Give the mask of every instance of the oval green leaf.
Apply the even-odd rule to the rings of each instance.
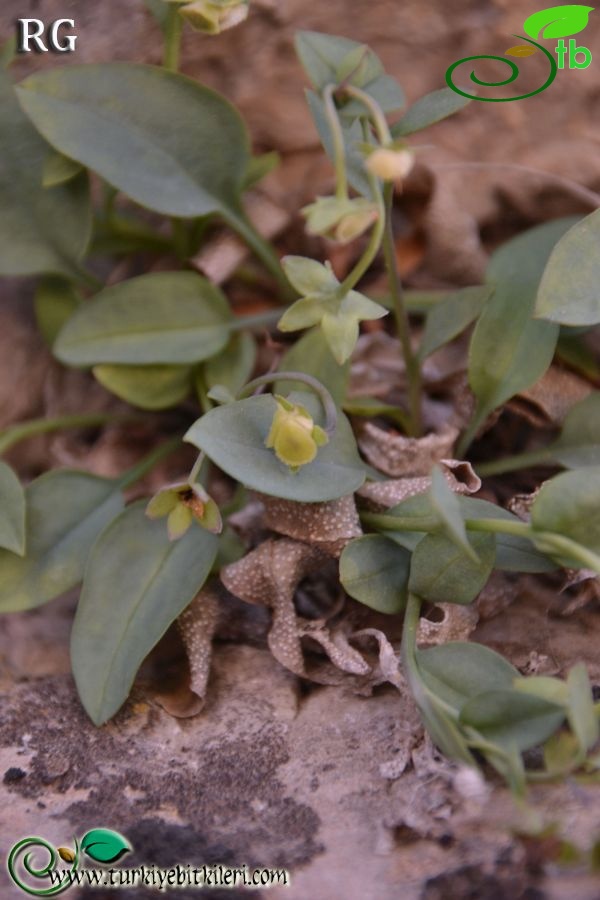
[[[0,461],[0,496],[2,500],[0,507],[0,547],[20,556],[24,556],[26,543],[25,532],[25,517],[26,511],[25,494],[19,480],[11,468],[5,463]]]
[[[391,129],[392,137],[397,138],[409,135],[428,127],[452,115],[470,103],[470,99],[463,97],[450,88],[446,87],[427,94],[415,102],[401,118]]]
[[[248,487],[270,495],[303,502],[318,502],[337,498],[351,494],[364,482],[366,473],[357,451],[355,439],[346,417],[339,413],[336,431],[325,446],[319,448],[316,459],[293,473],[265,445],[276,408],[276,402],[271,395],[261,395],[211,410],[194,424],[183,438],[205,452],[210,459],[226,473]],[[290,395],[291,402],[303,404],[317,424],[324,425],[319,402],[313,394],[298,392]]]
[[[44,189],[42,182],[45,163],[55,154],[23,113],[7,75],[0,69],[0,132],[2,136],[2,151],[0,158],[0,273],[9,276],[49,273],[62,274],[72,278],[79,275],[79,262],[85,253],[91,233],[91,211],[87,178],[84,174],[73,178],[67,183]]]
[[[531,523],[534,529],[557,534],[568,538],[591,550],[595,553],[600,553],[600,465],[562,473],[543,484],[533,504],[531,511]]]
[[[424,331],[419,349],[419,358],[424,359],[436,350],[462,333],[478,316],[494,290],[491,284],[464,288],[451,293],[435,304],[427,317]]]
[[[466,701],[481,692],[502,688],[510,689],[519,672],[504,657],[481,644],[456,641],[423,650],[417,652],[417,663],[424,682],[433,693],[459,712]]]
[[[164,214],[182,217],[197,217],[213,212],[238,215],[240,188],[250,160],[248,136],[244,124],[233,106],[218,94],[181,75],[150,66],[127,63],[105,63],[100,65],[72,66],[37,73],[24,80],[17,89],[21,105],[41,134],[60,152],[97,172],[107,181],[141,204]]]
[[[486,584],[494,565],[496,549],[494,534],[471,532],[468,540],[479,560],[475,561],[444,535],[436,534],[427,534],[417,545],[412,556],[409,590],[424,600],[434,603],[454,603],[464,605],[471,603]]]
[[[569,4],[550,7],[532,14],[526,19],[523,26],[525,33],[534,39],[541,37],[547,39],[559,38],[574,35],[584,30],[588,23],[589,13],[595,8],[576,4]]]
[[[202,276],[189,272],[165,272],[145,275],[105,288],[78,309],[61,330],[54,346],[54,354],[65,364],[80,366],[90,366],[102,363],[115,364],[181,364],[198,362],[215,354],[224,347],[228,340],[231,315],[223,293]]]
[[[347,593],[356,600],[377,611],[388,614],[396,614],[402,611],[406,603],[406,593],[410,564],[410,553],[382,535],[367,535],[350,542],[343,551],[340,560],[340,580]]]
[[[131,846],[123,836],[118,833],[108,829],[99,828],[101,829],[94,829],[85,834],[81,841],[81,848],[89,857],[95,861],[107,864],[115,862],[121,858],[125,853],[132,850]]]
[[[81,472],[65,470],[47,473],[34,481],[26,488],[26,556],[22,558],[5,550],[0,550],[0,612],[7,612],[31,609],[55,598],[73,587],[81,580],[87,555],[98,534],[119,512],[123,505],[123,498],[116,482]]]
[[[132,405],[147,410],[159,410],[175,406],[184,400],[190,392],[191,382],[191,368],[184,366],[151,365],[139,366],[99,365],[93,368],[93,373],[96,378],[105,388]]]
[[[515,747],[521,752],[543,743],[564,722],[565,712],[563,708],[540,697],[520,691],[507,689],[494,689],[480,692],[465,703],[460,712],[460,722],[477,730],[487,739],[502,746]]]
[[[129,507],[105,529],[95,545],[86,568],[83,588],[72,631],[71,653],[74,676],[83,705],[95,724],[101,724],[114,715],[126,699],[138,669],[144,658],[201,588],[209,574],[219,545],[216,536],[195,525],[179,540],[170,542],[164,520],[151,521],[145,515],[146,500]]]
[[[600,209],[573,225],[557,244],[550,257],[539,286],[535,310],[536,317],[567,325],[594,325],[600,323],[600,262],[597,250],[600,243]]]

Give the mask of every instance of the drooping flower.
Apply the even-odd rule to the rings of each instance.
[[[302,209],[302,213],[305,217],[307,222],[307,233],[315,235],[320,235],[343,244],[351,242],[369,228],[378,219],[378,209],[375,203],[364,198],[347,198],[343,199],[332,196],[318,198],[312,203]]]
[[[290,402],[282,396],[275,395],[277,405],[269,433],[265,441],[265,446],[273,450],[280,461],[289,466],[292,471],[296,472],[300,467],[314,461],[319,447],[325,445],[329,439],[327,433],[319,426],[315,424],[311,415],[304,407]]]
[[[370,173],[385,181],[392,181],[400,185],[414,166],[414,153],[404,145],[387,147],[378,147],[368,154],[365,165]]]
[[[222,529],[222,521],[219,509],[215,502],[200,484],[196,483],[181,482],[162,488],[150,501],[146,509],[146,515],[152,519],[157,519],[167,515],[167,529],[170,540],[175,540],[183,536],[194,521],[209,531],[218,534]]]
[[[235,26],[245,20],[248,14],[248,0],[194,0],[194,2],[183,5],[180,10],[180,15],[188,21],[195,29],[207,34],[214,35]]]

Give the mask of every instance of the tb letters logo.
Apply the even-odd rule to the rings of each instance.
[[[524,35],[513,35],[528,43],[514,46],[505,51],[505,56],[481,55],[467,57],[454,62],[446,71],[446,83],[453,91],[467,98],[487,102],[505,102],[527,98],[544,91],[555,79],[558,69],[585,69],[592,63],[592,53],[586,46],[578,46],[575,39],[570,36],[580,33],[586,28],[592,7],[580,5],[561,5],[542,10],[531,15],[524,22]],[[497,60],[509,66],[511,73],[506,79],[490,82],[479,79],[473,70],[470,74],[470,79],[474,84],[484,87],[499,87],[510,84],[516,80],[519,74],[519,68],[508,56],[525,58],[539,51],[544,54],[549,64],[549,75],[541,87],[518,96],[500,97],[485,97],[475,96],[459,88],[453,81],[455,70],[464,63],[482,59]],[[559,39],[555,47],[549,49],[536,41],[540,39]],[[569,36],[568,44],[562,39]]]
[[[38,53],[52,51],[62,53],[74,51],[77,35],[73,33],[64,34],[65,29],[74,29],[75,23],[73,19],[63,18],[51,22],[47,29],[42,20],[35,18],[23,18],[17,20],[17,53],[26,53],[34,51]]]

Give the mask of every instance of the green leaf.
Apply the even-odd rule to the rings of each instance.
[[[543,484],[532,506],[531,513],[531,524],[535,530],[554,533],[568,538],[591,550],[595,553],[600,553],[600,467],[596,466],[562,473]]]
[[[458,712],[467,701],[481,692],[502,688],[510,689],[519,672],[504,657],[481,644],[455,641],[423,650],[417,651],[417,662],[423,680],[429,689]]]
[[[521,572],[538,573],[553,571],[558,567],[554,562],[534,547],[531,541],[524,537],[498,532],[496,536],[496,558],[494,567],[501,570]],[[464,519],[500,519],[520,523],[520,519],[500,506],[477,498],[460,496],[459,503]]]
[[[42,187],[43,168],[53,151],[40,136],[20,108],[13,88],[5,72],[0,69],[0,132],[2,136],[2,152],[0,163],[0,273],[8,276],[47,273],[62,274],[72,278],[79,274],[79,262],[87,248],[91,231],[91,211],[87,178],[83,175],[50,189]]]
[[[473,550],[467,535],[460,504],[457,495],[452,491],[439,467],[434,466],[431,477],[431,486],[429,492],[429,499],[433,510],[438,518],[447,537],[475,563],[479,562],[477,555]]]
[[[558,461],[567,468],[576,468],[600,465],[600,392],[593,392],[571,408],[565,418],[560,436],[550,447],[551,458]]]
[[[345,548],[340,559],[340,580],[347,593],[356,600],[377,611],[388,614],[396,614],[402,611],[406,603],[406,592],[410,563],[410,554],[405,550],[383,536],[372,534],[351,541]]]
[[[522,677],[518,676],[513,683],[513,689],[519,691],[537,696],[561,706],[566,707],[568,699],[568,689],[566,683],[560,679],[547,676],[534,676]]]
[[[567,325],[594,325],[600,322],[600,266],[597,251],[600,240],[600,209],[574,224],[558,242],[550,256],[539,287],[535,310],[535,317]]]
[[[2,502],[0,506],[0,547],[22,557],[25,552],[25,518],[26,514],[25,495],[17,476],[9,466],[0,461],[0,495]]]
[[[465,703],[460,712],[460,722],[477,730],[487,739],[504,747],[515,747],[522,752],[543,743],[563,723],[565,716],[564,710],[559,706],[535,695],[508,689],[493,689],[480,692]]]
[[[495,557],[495,539],[493,534],[485,533],[469,533],[469,539],[473,550],[479,558],[478,563],[474,561],[444,535],[428,534],[418,544],[413,552],[409,584],[410,592],[431,603],[455,603],[465,605],[472,602],[485,585],[493,568]]]
[[[381,417],[388,419],[398,425],[406,432],[409,428],[409,417],[407,413],[399,407],[384,403],[376,398],[367,396],[354,396],[344,401],[343,405],[344,411],[350,415],[370,418]]]
[[[566,682],[569,694],[569,700],[567,714],[570,726],[577,739],[582,750],[586,752],[594,747],[600,738],[600,725],[596,712],[589,677],[585,664],[580,662],[575,665],[569,672]]]
[[[63,470],[46,473],[26,487],[26,556],[22,558],[4,550],[0,551],[0,611],[7,612],[27,610],[47,602],[71,589],[81,580],[87,555],[98,534],[119,512],[124,503],[117,482],[77,471]]]
[[[250,158],[244,179],[243,185],[243,189],[247,190],[253,187],[263,179],[268,174],[279,166],[281,162],[280,154],[275,151],[270,151]]]
[[[203,372],[206,386],[210,389],[218,385],[226,388],[234,397],[249,380],[255,366],[257,350],[256,343],[252,335],[247,332],[240,332],[231,336],[228,344],[222,351],[209,359],[203,366]]]
[[[44,162],[42,182],[44,188],[54,187],[70,180],[82,172],[83,168],[80,164],[59,153],[52,153]]]
[[[143,500],[128,508],[105,529],[93,549],[86,568],[83,588],[73,627],[71,649],[74,676],[83,705],[95,724],[101,724],[114,715],[127,698],[139,666],[173,621],[192,600],[207,578],[216,554],[218,539],[204,529],[193,525],[179,541],[170,543],[164,521],[150,521],[143,512],[146,504]]]
[[[47,276],[39,281],[34,298],[34,305],[38,328],[47,344],[52,346],[59,332],[81,303],[81,297],[77,289],[70,281],[58,276]]]
[[[166,215],[193,218],[217,211],[231,220],[240,214],[239,195],[249,162],[248,134],[236,110],[221,96],[186,77],[150,66],[127,63],[104,64],[51,69],[28,77],[17,89],[21,105],[42,135],[60,152],[97,172],[107,181],[139,203]]]
[[[428,127],[452,115],[468,105],[471,101],[447,87],[426,94],[415,102],[401,118],[391,129],[392,137],[397,138],[409,135]]]
[[[515,394],[531,386],[546,371],[552,359],[558,336],[558,327],[552,323],[532,319],[537,287],[552,248],[573,222],[573,218],[556,220],[534,228],[508,242],[493,254],[486,276],[487,282],[495,286],[494,292],[485,305],[473,333],[469,353],[469,382],[477,398],[476,422],[482,423],[488,414]]]
[[[535,40],[539,38],[551,39],[564,37],[576,34],[584,30],[588,23],[589,13],[595,8],[587,6],[572,4],[551,7],[539,11],[529,16],[525,21],[523,26],[525,33]]]
[[[107,864],[115,862],[132,849],[126,839],[118,833],[107,829],[102,828],[91,830],[85,834],[81,841],[81,848],[89,857],[95,861]]]
[[[55,356],[68,365],[90,366],[101,363],[130,364],[181,364],[198,362],[215,354],[225,346],[229,337],[228,324],[232,317],[223,293],[206,279],[192,272],[163,272],[140,276],[104,289],[83,305],[69,320],[61,331],[54,346]]]
[[[314,461],[301,467],[295,474],[264,445],[270,431],[277,404],[271,394],[253,397],[211,410],[191,426],[184,439],[204,451],[211,460],[230,476],[250,488],[270,495],[303,502],[315,502],[334,499],[353,493],[365,480],[365,471],[357,452],[355,439],[346,417],[339,413],[336,430],[326,445],[320,448]],[[297,392],[289,396],[290,401],[304,406],[319,426],[324,424],[319,402],[313,394]]]
[[[460,334],[478,317],[493,291],[493,287],[489,285],[484,285],[464,288],[451,293],[433,307],[427,317],[419,351],[419,357],[423,360],[440,347],[452,340]]]
[[[282,265],[288,279],[293,286],[302,296],[325,293],[331,293],[335,291],[339,284],[330,266],[309,258],[300,256],[289,255],[282,258]]]
[[[307,332],[285,352],[278,367],[279,371],[288,371],[301,372],[317,378],[329,391],[337,406],[341,406],[346,394],[350,365],[349,360],[340,366],[333,356],[321,329],[313,328]],[[275,393],[284,393],[293,390],[302,390],[304,386],[299,382],[285,381],[277,381],[274,389]]]
[[[96,365],[92,371],[99,383],[118,397],[134,406],[148,410],[157,410],[169,408],[178,405],[189,395],[191,386],[191,368],[187,366],[161,365],[143,365],[139,366],[113,365]]]

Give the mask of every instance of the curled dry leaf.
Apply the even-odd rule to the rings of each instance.
[[[529,521],[531,508],[542,486],[541,484],[536,490],[528,494],[518,494],[512,497],[507,503],[507,509],[514,514],[525,521]]]
[[[464,605],[440,603],[434,607],[437,614],[442,613],[443,617],[439,621],[430,619],[423,616],[420,618],[417,636],[417,642],[432,645],[444,644],[450,641],[467,641],[470,635],[476,627],[479,619],[477,611],[473,605]]]
[[[366,500],[371,509],[387,509],[395,506],[409,497],[424,493],[429,490],[431,483],[431,476],[420,476],[386,480],[382,482],[368,482],[359,489],[358,495]],[[452,491],[459,494],[474,494],[481,488],[481,482],[469,462],[454,460],[439,460],[438,465]]]
[[[358,444],[361,451],[371,465],[391,477],[428,475],[434,464],[451,456],[452,449],[458,435],[458,429],[448,424],[439,433],[431,433],[420,438],[411,438],[392,431],[387,431],[371,422],[360,423],[358,431]]]
[[[589,382],[572,372],[553,365],[537,383],[527,390],[520,393],[507,404],[509,409],[524,418],[534,427],[560,426],[570,409],[591,393],[592,387]]]
[[[258,495],[264,506],[264,524],[273,531],[315,546],[327,554],[338,559],[349,540],[363,535],[353,495],[321,503],[301,503],[263,495]]]
[[[190,680],[189,685],[172,693],[162,694],[155,699],[169,714],[179,718],[185,718],[197,715],[204,706],[210,669],[213,639],[219,620],[219,598],[214,588],[207,586],[201,590],[191,603],[177,619],[178,628],[187,653],[190,671]]]

